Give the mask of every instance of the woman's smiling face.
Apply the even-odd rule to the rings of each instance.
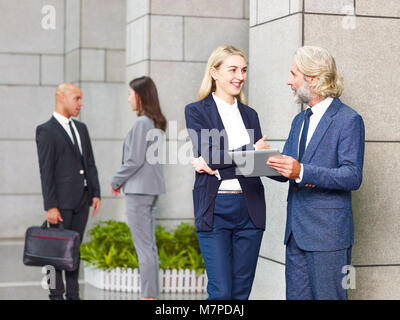
[[[217,68],[211,68],[211,76],[215,79],[216,87],[215,94],[225,100],[228,101],[228,100],[233,102],[233,97],[238,96],[247,77],[247,64],[245,60],[242,56],[238,55],[232,55],[225,59],[221,65]]]

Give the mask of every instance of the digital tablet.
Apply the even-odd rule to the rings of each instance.
[[[247,177],[266,176],[280,176],[281,174],[267,165],[266,162],[270,157],[274,156],[281,157],[281,153],[275,149],[270,149],[268,150],[264,150],[232,151],[228,152],[229,156],[230,156],[237,167],[237,173]]]

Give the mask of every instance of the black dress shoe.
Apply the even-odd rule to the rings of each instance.
[[[67,295],[67,300],[81,300],[79,296],[75,296],[69,297]]]
[[[52,300],[65,300],[63,296],[51,296],[50,294],[49,299]]]

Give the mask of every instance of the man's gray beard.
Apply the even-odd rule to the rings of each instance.
[[[296,92],[296,94],[294,98],[296,103],[309,105],[309,104],[312,99],[312,93],[310,89],[309,88],[309,82],[305,80],[303,84]]]

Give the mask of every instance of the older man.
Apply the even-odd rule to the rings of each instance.
[[[61,83],[56,90],[56,104],[55,111],[49,121],[38,126],[36,130],[36,138],[44,204],[44,208],[47,213],[47,221],[52,225],[58,224],[60,220],[65,228],[77,231],[80,235],[82,240],[88,217],[90,204],[94,209],[92,215],[96,214],[100,206],[100,189],[97,172],[90,139],[87,128],[83,123],[71,118],[79,115],[82,104],[82,93],[79,87],[69,83]],[[66,285],[66,299],[79,299],[79,289],[78,280],[79,272],[79,268],[72,272],[65,271]],[[60,300],[64,299],[63,295],[65,291],[62,276],[62,270],[56,270],[56,288],[50,288],[50,299]]]
[[[286,229],[284,242],[286,246],[286,299],[347,299],[347,292],[344,279],[351,257],[351,249],[354,241],[351,196],[351,191],[359,188],[361,184],[364,152],[364,124],[361,116],[355,111],[341,102],[339,98],[343,90],[343,82],[337,71],[335,60],[327,50],[317,47],[306,46],[298,49],[295,55],[290,77],[287,83],[293,91],[297,102],[307,105],[306,109],[297,115],[293,120],[289,136],[285,144],[282,158],[270,159],[267,164],[282,174],[285,181],[289,180],[289,186]]]

